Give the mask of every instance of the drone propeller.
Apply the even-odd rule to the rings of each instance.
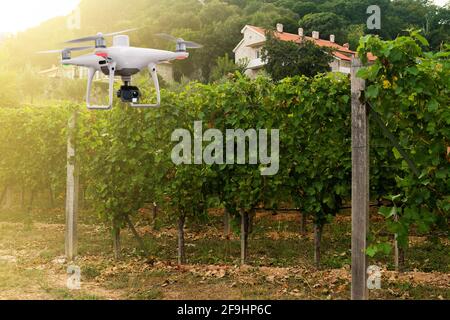
[[[90,41],[96,41],[103,38],[113,36],[120,35],[122,34],[131,32],[140,29],[138,28],[131,28],[133,29],[129,29],[117,32],[109,33],[106,34],[100,33],[94,36],[91,36],[80,38],[67,41],[64,43],[78,43]]]
[[[171,41],[173,42],[177,42],[179,39],[171,35],[164,33],[159,33],[155,35],[165,40]]]
[[[42,51],[38,52],[38,54],[49,54],[60,53],[62,57],[62,60],[66,60],[71,59],[71,53],[74,51],[82,51],[96,48],[93,46],[86,46],[84,47],[73,47],[56,50]]]
[[[66,48],[57,50],[39,51],[38,54],[49,54],[58,53],[69,52],[78,51],[82,51],[96,48],[93,46],[86,46],[84,47],[78,47]]]
[[[185,40],[181,38],[177,38],[171,35],[164,33],[159,33],[155,35],[167,41],[175,42],[177,45],[177,51],[186,51],[186,49],[196,49],[203,48],[203,45],[190,41],[185,41]]]

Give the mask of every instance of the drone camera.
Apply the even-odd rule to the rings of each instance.
[[[120,88],[117,93],[117,97],[121,99],[123,103],[138,103],[141,95],[140,91],[138,87],[125,85]]]

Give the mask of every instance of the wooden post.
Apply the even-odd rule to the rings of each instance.
[[[67,179],[66,202],[66,222],[65,249],[66,257],[69,261],[73,261],[77,255],[77,230],[78,208],[78,191],[79,179],[76,158],[76,152],[75,137],[77,118],[77,111],[75,111],[69,121],[67,147]]]
[[[248,249],[248,235],[249,215],[247,211],[243,210],[241,210],[241,265],[245,265],[247,263]]]
[[[394,234],[394,261],[395,269],[398,273],[399,269],[399,254],[398,237],[398,233]],[[394,216],[394,220],[397,222],[398,221],[398,217],[397,212]]]
[[[300,222],[300,233],[302,236],[306,235],[307,231],[307,215],[305,213],[301,213]]]
[[[152,205],[153,206],[152,211],[152,219],[151,221],[153,230],[154,229],[156,229],[156,221],[158,213],[158,207],[155,201]]]
[[[224,235],[225,239],[229,240],[230,238],[230,234],[231,230],[230,225],[230,215],[227,209],[225,207],[224,212],[223,218],[224,228]]]
[[[368,225],[369,219],[369,135],[368,112],[366,105],[362,100],[363,98],[362,94],[365,89],[365,81],[356,76],[357,72],[362,66],[361,61],[355,58],[352,60],[351,75],[352,131],[352,277],[351,296],[352,300],[368,300],[367,277],[367,258],[366,254]]]
[[[5,196],[4,197],[3,208],[10,208],[14,206],[15,199],[14,198],[15,194],[14,193],[14,188],[10,186],[8,186],[5,192],[6,192]]]
[[[316,223],[314,225],[314,262],[317,269],[321,268],[320,267],[321,261],[321,242],[323,229],[323,225],[320,225]]]
[[[7,194],[8,190],[8,186],[6,185],[3,190],[0,196],[0,207],[2,207],[3,202]]]
[[[26,191],[24,186],[22,184],[21,192],[21,196],[20,194],[21,200],[21,209],[25,209],[25,201]]]
[[[181,265],[186,264],[185,242],[184,229],[186,218],[185,214],[181,214],[179,217],[178,222],[178,264]]]

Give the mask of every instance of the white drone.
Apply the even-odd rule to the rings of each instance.
[[[62,57],[61,63],[64,65],[74,65],[88,68],[88,80],[86,100],[88,109],[97,110],[109,110],[113,107],[114,85],[115,76],[120,76],[124,84],[117,93],[117,97],[121,98],[124,103],[130,103],[131,106],[137,108],[159,108],[161,101],[159,84],[156,66],[161,63],[170,61],[187,59],[190,56],[186,49],[193,48],[202,48],[202,46],[194,42],[188,41],[165,34],[157,34],[157,36],[176,43],[176,52],[144,48],[130,47],[129,37],[123,34],[137,29],[124,30],[124,31],[106,34],[99,33],[96,35],[68,41],[65,43],[79,43],[91,41],[95,41],[95,46],[66,48],[61,50],[44,51],[39,53],[61,53]],[[139,88],[131,85],[132,76],[140,72],[143,68],[148,68],[152,77],[155,86],[157,98],[156,104],[139,104],[141,94]],[[105,106],[99,105],[91,105],[90,99],[93,80],[97,71],[101,72],[109,77],[109,104]],[[71,53],[75,51],[84,51],[82,50],[95,49],[93,53],[72,58]],[[105,37],[113,36],[113,47],[107,47]]]

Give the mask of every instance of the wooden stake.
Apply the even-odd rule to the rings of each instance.
[[[223,224],[224,222],[224,235],[225,239],[229,240],[230,238],[230,234],[231,230],[230,225],[230,215],[227,209],[224,209]]]
[[[5,186],[0,196],[0,207],[1,207],[6,196],[8,191],[8,186]]]
[[[302,236],[306,235],[307,231],[307,215],[304,213],[302,213],[300,219],[300,233]]]
[[[67,146],[67,179],[66,202],[66,232],[65,249],[66,257],[69,261],[73,261],[77,255],[77,231],[78,209],[78,189],[79,179],[76,158],[75,136],[77,119],[77,113],[75,110],[69,122],[69,130]]]
[[[5,201],[4,206],[6,208],[10,208],[14,206],[15,199],[15,195],[14,190],[12,187],[9,187],[7,192]]]
[[[156,222],[158,211],[158,207],[155,201],[152,205],[153,206],[152,211],[152,219],[151,224],[152,222],[152,228],[155,229],[156,229]]]
[[[357,72],[362,67],[361,60],[354,58],[352,61],[351,76],[352,116],[352,277],[351,296],[352,300],[368,300],[367,277],[367,258],[366,254],[367,240],[367,235],[369,216],[369,135],[368,112],[366,105],[362,100],[363,98],[362,94],[365,89],[365,81],[356,76]]]
[[[399,267],[399,252],[398,237],[398,233],[394,234],[394,260],[395,270],[398,272],[400,268]],[[394,219],[397,223],[398,219],[398,215],[396,214],[395,214]]]
[[[248,249],[248,234],[249,216],[248,212],[244,210],[241,210],[241,265],[245,265],[247,263]]]
[[[185,242],[184,229],[186,218],[185,214],[181,214],[178,220],[178,264],[181,265],[186,264]]]

